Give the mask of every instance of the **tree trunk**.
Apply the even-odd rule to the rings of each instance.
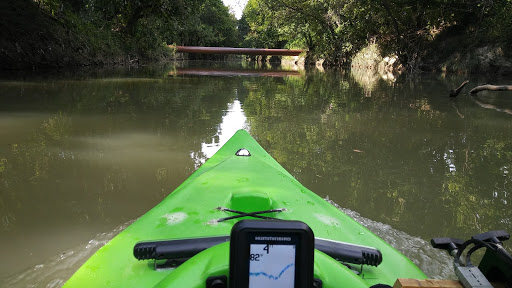
[[[494,91],[512,91],[512,85],[504,85],[500,86],[492,85],[484,84],[486,85],[481,85],[474,88],[470,91],[470,94],[475,94],[481,91],[487,90]]]

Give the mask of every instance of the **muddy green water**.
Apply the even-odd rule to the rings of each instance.
[[[501,229],[512,232],[512,96],[510,92],[482,92],[476,99],[466,93],[479,83],[510,84],[512,80],[487,77],[424,75],[413,78],[332,70],[295,71],[289,67],[254,69],[249,64],[194,63],[157,67],[46,76],[4,76],[0,83],[0,260],[0,286],[37,287],[59,287],[97,249],[132,221],[156,205],[201,165],[238,129],[247,129],[271,155],[307,187],[323,197],[331,200],[411,258],[431,277],[450,277],[449,258],[428,247],[431,237],[451,236],[465,239],[476,233]],[[460,96],[451,100],[447,93],[467,78],[471,81]]]

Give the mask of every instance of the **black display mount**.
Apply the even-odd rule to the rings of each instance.
[[[231,232],[229,287],[234,288],[262,287],[301,288],[311,288],[314,282],[313,275],[313,265],[315,241],[313,232],[308,225],[299,221],[267,220],[241,220],[234,225]]]

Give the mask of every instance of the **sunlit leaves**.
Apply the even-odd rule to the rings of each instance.
[[[368,42],[375,42],[385,49],[384,53],[397,55],[403,64],[418,65],[418,60],[422,57],[427,44],[434,40],[445,28],[453,26],[462,27],[456,34],[469,33],[468,39],[475,36],[493,42],[512,42],[512,34],[508,28],[511,20],[508,16],[512,10],[512,5],[509,0],[485,1],[469,0],[445,1],[441,0],[429,1],[403,0],[308,0],[251,0],[244,11],[250,30],[245,38],[247,43],[252,46],[265,45],[282,41],[308,49],[310,53],[326,59],[327,63],[342,63],[359,50],[366,46]]]
[[[58,18],[74,29],[73,33],[86,38],[90,43],[83,45],[86,49],[93,48],[90,53],[102,54],[104,50],[122,51],[126,54],[133,55],[147,59],[154,59],[158,60],[170,54],[165,44],[217,46],[236,46],[238,39],[236,27],[236,20],[221,0],[68,0],[38,0],[39,7]]]

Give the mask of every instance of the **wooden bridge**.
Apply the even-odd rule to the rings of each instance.
[[[178,46],[170,45],[168,46],[177,50],[175,51],[185,53],[204,54],[227,54],[250,55],[261,55],[284,56],[297,56],[304,52],[304,50],[294,49],[275,49],[253,48],[243,48],[221,47],[211,47],[189,46]]]

